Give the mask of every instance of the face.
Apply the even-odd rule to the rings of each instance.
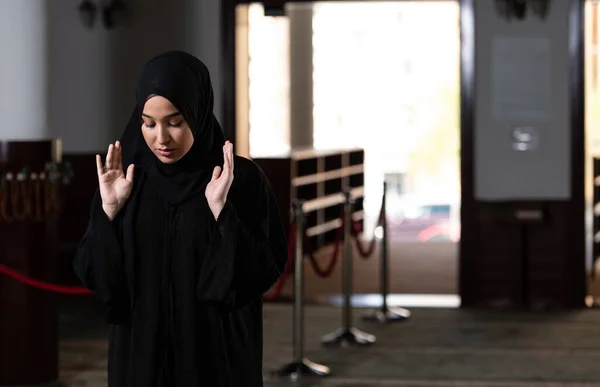
[[[142,133],[147,145],[161,162],[168,164],[176,162],[180,159],[189,151],[193,144],[194,140],[192,132],[188,124],[181,114],[169,100],[161,96],[152,96],[145,103],[142,114]]]

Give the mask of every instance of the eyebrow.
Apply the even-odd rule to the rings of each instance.
[[[182,115],[182,113],[178,111],[170,114],[164,117],[167,118],[171,118]],[[142,116],[152,119],[156,119],[155,118],[147,114],[143,113],[142,112]]]

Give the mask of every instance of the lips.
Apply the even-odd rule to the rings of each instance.
[[[164,149],[157,149],[157,151],[160,155],[165,156],[170,156],[174,151],[174,149],[166,148],[162,148]]]

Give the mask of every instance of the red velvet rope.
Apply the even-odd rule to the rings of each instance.
[[[344,227],[345,218],[343,210],[340,216],[342,221],[341,225],[337,229],[336,238],[334,244],[334,250],[328,265],[324,269],[320,267],[316,259],[313,254],[308,235],[304,235],[305,252],[309,259],[312,267],[316,274],[322,278],[327,278],[332,274],[338,259]],[[294,254],[296,229],[295,227],[290,234],[290,239],[288,242],[288,260],[286,264],[286,268],[283,274],[275,286],[271,294],[264,297],[265,301],[272,301],[280,297],[282,291],[285,284],[293,271]],[[361,258],[366,259],[370,258],[374,251],[377,239],[373,238],[366,249],[358,238],[361,231],[359,226],[359,222],[353,222],[352,233],[357,249]],[[382,225],[385,212],[382,205],[376,226]]]
[[[312,249],[308,235],[304,234],[304,239],[306,246],[306,253],[310,260],[311,265],[316,274],[320,277],[325,278],[329,277],[332,273],[338,260],[339,252],[342,238],[343,234],[343,213],[342,215],[342,225],[337,229],[336,238],[334,244],[334,249],[329,263],[325,269],[322,269],[317,262],[316,258],[314,257]]]
[[[92,293],[89,289],[82,287],[76,287],[62,286],[53,284],[46,282],[41,281],[30,278],[14,270],[13,270],[2,264],[0,264],[0,273],[1,273],[25,285],[42,290],[48,291],[56,293],[78,295],[87,295]]]
[[[370,258],[374,251],[376,243],[376,238],[373,238],[369,243],[368,247],[365,248],[362,243],[358,236],[361,232],[359,225],[359,222],[354,222],[353,225],[353,229],[352,229],[356,247],[358,251],[361,258],[366,259]],[[376,226],[382,226],[384,217],[385,213],[383,206],[382,206]]]
[[[284,272],[276,284],[271,294],[263,296],[265,301],[272,301],[280,297],[282,291],[285,284],[292,273],[294,268],[293,262],[295,261],[295,239],[297,231],[297,227],[294,225],[291,230],[288,242],[288,258]],[[304,243],[306,247],[306,253],[310,259],[311,264],[318,276],[325,277],[329,277],[333,271],[339,254],[339,249],[343,227],[340,227],[336,236],[335,248],[329,264],[326,269],[321,269],[312,253],[309,238],[304,232]]]

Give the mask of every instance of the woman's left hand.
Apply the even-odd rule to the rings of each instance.
[[[224,207],[228,193],[233,181],[233,171],[234,167],[233,148],[232,143],[227,140],[223,148],[223,156],[224,162],[223,167],[216,166],[213,172],[211,180],[206,187],[205,194],[210,208],[216,220]]]

